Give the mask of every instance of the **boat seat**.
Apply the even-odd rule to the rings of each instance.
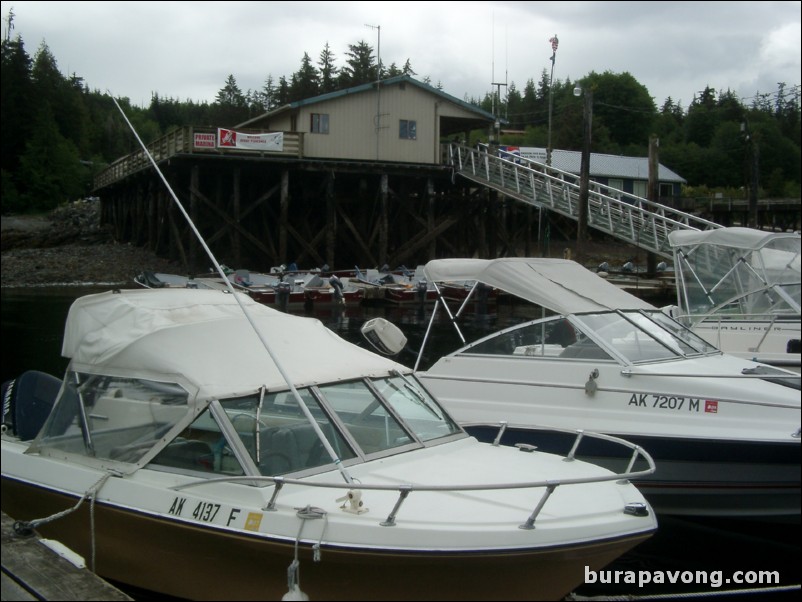
[[[269,475],[283,474],[296,469],[300,463],[300,453],[295,435],[292,428],[283,426],[263,430],[260,436],[260,451],[259,466],[262,474]]]
[[[262,431],[260,435],[260,456],[259,465],[263,474],[270,475],[280,474],[317,466],[327,462],[328,458],[324,447],[312,425],[307,423],[300,423],[296,425],[269,428]],[[319,424],[329,441],[336,441],[332,435],[332,427],[329,423]]]
[[[562,351],[559,356],[561,358],[586,359],[596,359],[611,360],[610,355],[596,344],[591,342],[583,341],[584,342],[571,344]]]
[[[209,444],[203,441],[197,440],[182,440],[178,439],[170,444],[155,457],[152,463],[157,465],[194,470],[211,471],[214,466],[214,454]]]
[[[163,288],[167,286],[167,284],[161,280],[151,271],[143,271],[140,276],[140,282],[144,285],[149,288]]]

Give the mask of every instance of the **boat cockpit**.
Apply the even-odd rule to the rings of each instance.
[[[333,463],[353,464],[467,436],[412,376],[399,373],[384,377],[355,379],[330,384],[270,392],[263,389],[249,396],[212,400],[196,409],[189,391],[176,382],[159,382],[149,379],[70,372],[49,418],[28,453],[70,458],[94,466],[109,466],[128,473],[144,466],[159,470],[197,471],[217,476],[253,476],[304,475],[331,469]]]

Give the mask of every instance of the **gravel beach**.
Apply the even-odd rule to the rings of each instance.
[[[0,284],[3,288],[69,285],[106,284],[118,286],[135,286],[133,278],[143,270],[173,273],[183,273],[183,268],[178,264],[159,257],[143,248],[115,242],[109,231],[99,226],[96,203],[88,202],[77,202],[46,215],[30,216],[2,216],[0,240],[2,244],[2,264],[0,268]]]

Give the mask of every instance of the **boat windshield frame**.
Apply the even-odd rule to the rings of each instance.
[[[553,315],[514,325],[476,340],[449,355],[499,355],[567,360],[615,361],[623,365],[682,360],[710,355],[720,355],[721,351],[660,310],[615,310],[565,315]],[[573,330],[566,339],[565,330]]]
[[[644,310],[618,310],[606,312],[594,312],[572,316],[585,327],[587,335],[607,350],[623,360],[627,364],[639,364],[682,360],[710,355],[721,355],[721,351],[681,324],[660,310]],[[593,327],[589,321],[589,316],[618,316],[616,323],[610,322],[607,327]],[[612,328],[618,325],[629,325],[629,330],[622,333],[620,328],[615,332],[603,332],[608,328]],[[640,336],[645,334],[648,338],[644,339]]]
[[[51,414],[27,452],[75,461],[88,466],[110,468],[127,475],[147,466],[155,470],[200,473],[207,477],[305,475],[329,470],[340,462],[349,465],[468,437],[467,433],[458,425],[415,376],[397,371],[299,388],[298,392],[317,424],[313,425],[289,388],[268,392],[264,387],[250,395],[217,399],[195,405],[192,394],[175,380],[154,380],[110,374],[87,373],[70,366]],[[335,452],[337,459],[330,456],[315,427]]]
[[[676,245],[673,250],[677,285],[677,302],[680,309],[682,322],[695,323],[713,318],[726,320],[780,319],[800,319],[800,237],[779,233],[764,241],[760,246],[750,246],[746,241],[743,246],[715,240],[690,242]]]

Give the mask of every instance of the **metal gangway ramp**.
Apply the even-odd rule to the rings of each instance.
[[[448,145],[448,161],[457,174],[515,199],[542,209],[550,210],[578,222],[580,177],[533,160],[502,152],[495,154],[486,144],[470,147],[453,142]],[[618,239],[667,258],[674,257],[667,237],[674,230],[705,230],[723,227],[718,224],[618,190],[590,180],[588,188],[588,226],[613,236]]]

